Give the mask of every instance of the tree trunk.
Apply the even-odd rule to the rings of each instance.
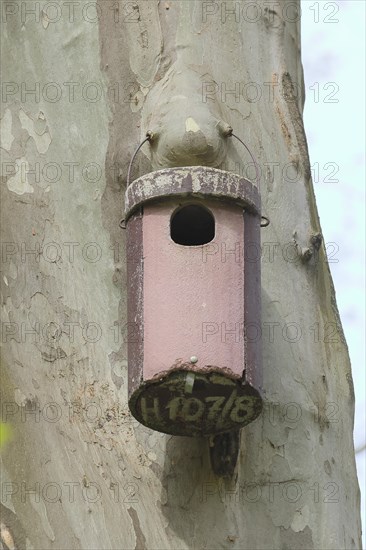
[[[2,445],[2,547],[38,549],[181,549],[185,548],[290,549],[360,549],[359,491],[356,476],[353,443],[354,396],[350,365],[321,234],[313,190],[302,113],[304,98],[300,52],[299,4],[293,1],[251,2],[160,1],[104,2],[37,2],[3,1],[2,29],[7,48],[3,50],[2,157],[2,413],[11,430],[9,440]],[[271,221],[262,231],[262,325],[260,329],[264,361],[264,412],[242,431],[238,464],[231,480],[217,478],[211,470],[206,439],[168,436],[147,429],[132,418],[127,406],[127,363],[125,234],[119,223],[124,216],[124,195],[128,165],[134,150],[149,129],[160,136],[155,150],[145,143],[132,169],[133,178],[158,168],[177,165],[215,166],[255,179],[254,167],[244,148],[230,137],[224,142],[216,130],[218,121],[231,125],[256,156],[260,167],[263,212]]]

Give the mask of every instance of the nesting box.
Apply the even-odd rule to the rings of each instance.
[[[186,167],[165,169],[151,173],[133,181],[126,191],[127,266],[128,272],[128,342],[129,406],[136,419],[152,429],[173,435],[196,436],[216,434],[239,428],[254,420],[262,410],[261,387],[262,364],[260,337],[249,337],[248,326],[260,328],[260,197],[256,186],[234,173],[206,167]]]

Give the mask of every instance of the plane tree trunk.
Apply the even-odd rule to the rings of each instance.
[[[3,65],[2,138],[2,277],[2,357],[1,361],[2,413],[9,438],[2,445],[2,544],[18,548],[151,549],[216,548],[249,549],[360,548],[359,490],[356,476],[353,443],[354,394],[348,353],[337,309],[315,202],[302,115],[304,96],[300,46],[300,3],[292,1],[255,2],[156,1],[55,3],[30,1],[2,2]],[[260,169],[263,212],[271,221],[262,233],[262,326],[257,328],[264,350],[264,409],[262,415],[242,431],[239,460],[231,480],[215,477],[210,467],[207,440],[173,437],[154,432],[137,423],[129,414],[127,402],[127,362],[125,234],[122,227],[127,168],[134,150],[149,129],[160,137],[155,148],[145,144],[135,162],[133,176],[173,165],[202,165],[225,169],[255,180],[253,165],[242,145],[217,133],[218,121],[230,125],[256,156]]]

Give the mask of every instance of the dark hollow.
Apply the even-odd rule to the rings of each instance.
[[[215,219],[209,210],[202,206],[193,204],[182,207],[172,215],[171,222],[171,237],[174,242],[186,246],[194,246],[206,244],[213,240],[215,233]]]

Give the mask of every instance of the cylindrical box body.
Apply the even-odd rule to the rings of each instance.
[[[205,167],[189,167],[160,170],[133,181],[126,193],[127,258],[128,272],[128,342],[129,404],[133,415],[146,426],[170,434],[196,436],[214,434],[240,428],[256,418],[262,409],[261,388],[260,288],[260,199],[256,187],[248,181],[233,173]]]

